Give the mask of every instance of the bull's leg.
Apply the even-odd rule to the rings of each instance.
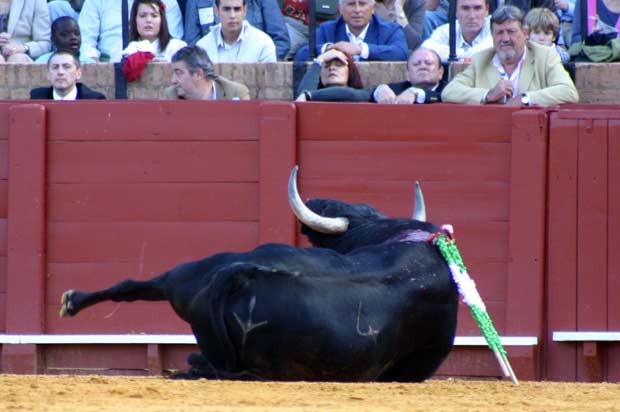
[[[61,305],[60,316],[74,316],[80,311],[90,306],[104,301],[125,302],[130,302],[138,300],[156,301],[167,300],[167,296],[165,292],[163,276],[147,281],[125,280],[107,289],[93,292],[86,292],[71,290],[64,292],[61,299]]]
[[[421,382],[431,377],[437,370],[450,351],[451,345],[447,343],[445,344],[440,344],[424,349],[417,350],[406,358],[401,360],[394,365],[380,376],[377,380],[384,382]]]
[[[187,371],[178,373],[170,376],[171,379],[199,379],[203,378],[210,379],[233,380],[263,380],[258,376],[249,372],[233,372],[217,369],[205,356],[200,353],[191,353],[188,357],[187,361],[190,367]]]

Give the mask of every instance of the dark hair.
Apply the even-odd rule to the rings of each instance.
[[[217,8],[219,8],[220,4],[220,0],[214,0],[215,2],[216,9]],[[246,0],[243,0],[242,5],[246,5],[246,3],[247,5]]]
[[[212,78],[216,77],[213,64],[205,50],[198,46],[186,46],[180,49],[172,56],[171,61],[173,63],[180,61],[185,62],[188,68],[188,70],[191,74],[195,73],[198,69],[202,69],[206,76]]]
[[[52,22],[51,27],[51,37],[53,38],[57,33],[59,29],[59,27],[63,22],[70,21],[74,23],[79,27],[78,23],[73,17],[65,15],[57,18]]]
[[[77,68],[81,68],[81,63],[77,55],[73,52],[69,50],[63,49],[59,49],[61,50],[54,51],[50,56],[48,59],[47,63],[47,67],[49,68],[52,58],[56,56],[57,55],[68,55],[72,57],[75,64]]]
[[[353,88],[357,89],[361,89],[364,87],[363,82],[360,75],[354,60],[351,55],[344,51],[338,48],[334,48],[344,54],[347,60],[348,76],[347,86]],[[319,81],[319,89],[326,87],[326,86],[322,84],[322,81]]]
[[[485,6],[488,7],[490,6],[490,4],[489,0],[485,0]],[[459,1],[457,0],[456,0],[457,2]]]
[[[163,1],[157,0],[135,0],[132,6],[130,14],[130,41],[140,41],[140,36],[137,27],[137,14],[139,5],[142,4],[152,5],[158,9],[161,17],[160,29],[158,35],[160,51],[165,50],[171,38],[167,23],[165,7]]]
[[[519,22],[520,26],[523,26],[524,13],[520,8],[510,5],[499,7],[493,14],[490,21],[491,29],[494,24],[502,24],[508,21],[515,21]]]

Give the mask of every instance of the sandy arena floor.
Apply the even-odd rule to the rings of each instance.
[[[78,411],[82,412],[131,411],[149,412],[216,411],[277,411],[288,412],[307,411],[378,412],[382,411],[433,412],[520,411],[531,412],[620,412],[620,384],[588,384],[523,382],[518,387],[507,381],[503,382],[449,380],[445,381],[433,380],[420,384],[386,384],[290,383],[235,382],[213,381],[174,381],[161,378],[139,377],[0,375],[0,411]]]

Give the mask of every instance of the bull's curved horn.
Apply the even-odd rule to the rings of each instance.
[[[289,203],[294,213],[302,223],[318,232],[328,234],[336,234],[346,232],[349,223],[348,219],[343,217],[331,218],[321,216],[309,209],[302,200],[298,192],[297,185],[297,176],[298,166],[296,165],[293,169],[289,177],[288,190]]]
[[[423,193],[422,192],[419,181],[415,181],[415,202],[414,206],[413,219],[425,222],[426,220],[426,212]]]

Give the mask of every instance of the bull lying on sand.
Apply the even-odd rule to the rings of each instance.
[[[90,306],[103,301],[167,300],[179,316],[191,325],[201,353],[188,356],[190,367],[184,376],[198,378],[330,381],[390,381],[417,382],[431,377],[451,350],[456,330],[458,295],[447,265],[437,249],[424,240],[440,229],[426,221],[421,193],[416,194],[416,212],[413,219],[393,219],[385,217],[368,205],[355,205],[333,200],[312,199],[306,206],[301,200],[297,191],[295,167],[289,181],[289,198],[294,211],[302,223],[302,230],[315,248],[301,248],[280,244],[266,244],[246,253],[221,253],[198,261],[182,264],[149,281],[126,280],[108,289],[90,293],[71,290],[63,293],[61,315],[73,315]]]

